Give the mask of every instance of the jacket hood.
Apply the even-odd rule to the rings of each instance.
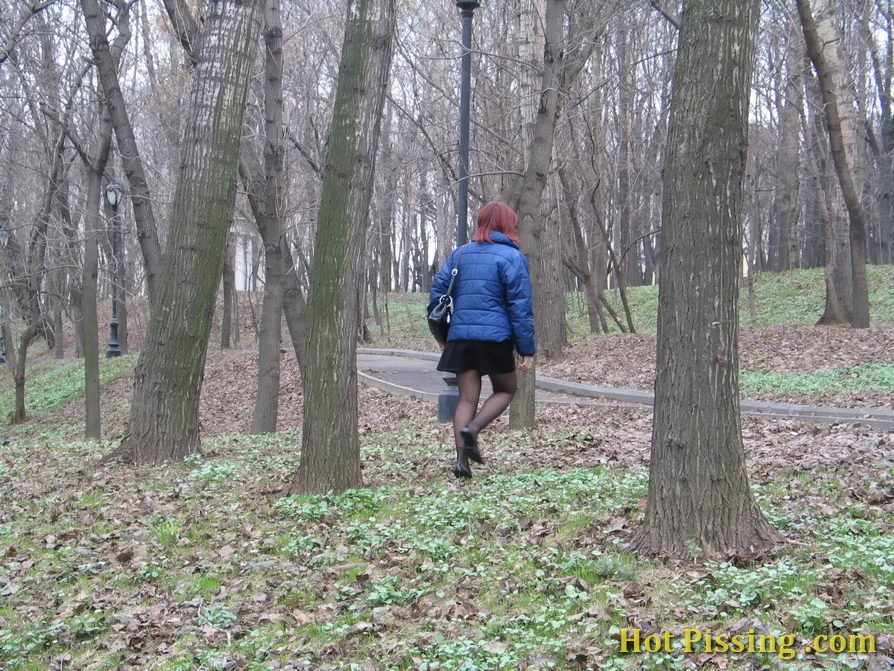
[[[519,245],[506,236],[504,233],[497,231],[491,231],[490,236],[491,242],[496,243],[508,245],[518,249]]]

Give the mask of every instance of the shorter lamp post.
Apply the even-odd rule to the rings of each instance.
[[[6,363],[6,348],[5,339],[0,332],[0,364]],[[4,229],[0,229],[0,248],[5,248],[8,244],[10,233]],[[0,318],[0,323],[2,323],[2,318]]]
[[[108,348],[105,354],[107,358],[121,356],[118,337],[117,300],[118,258],[118,209],[122,196],[121,186],[117,183],[109,183],[105,190],[106,199],[112,209],[112,255],[113,259],[112,278],[112,308]]]
[[[459,171],[457,209],[457,227],[456,240],[458,248],[468,243],[468,202],[469,168],[471,77],[471,53],[472,22],[474,11],[480,4],[479,0],[455,0],[455,4],[460,11],[461,23],[461,42],[462,48],[460,80],[459,159]],[[454,374],[443,378],[447,387],[439,393],[438,404],[438,422],[449,422],[453,419],[459,400],[458,379]]]

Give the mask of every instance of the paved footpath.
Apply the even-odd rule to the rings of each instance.
[[[358,352],[358,373],[361,382],[391,393],[437,402],[438,394],[446,388],[445,373],[436,370],[439,354],[409,350],[360,348]],[[632,407],[647,410],[653,406],[653,393],[637,390],[609,388],[583,384],[537,375],[537,403],[566,404],[605,407]],[[823,423],[859,423],[886,430],[894,430],[894,411],[884,409],[819,407],[750,401],[742,399],[740,406],[743,413],[798,419]],[[481,396],[490,394],[490,385],[485,377]]]

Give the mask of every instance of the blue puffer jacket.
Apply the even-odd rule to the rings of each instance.
[[[427,314],[433,308],[438,298],[447,291],[452,270],[459,258],[459,270],[452,292],[455,308],[447,340],[479,340],[499,342],[512,338],[518,353],[523,356],[533,356],[536,350],[531,285],[527,261],[515,243],[501,232],[491,232],[491,243],[472,242],[465,246],[460,259],[460,249],[453,251],[433,280]]]

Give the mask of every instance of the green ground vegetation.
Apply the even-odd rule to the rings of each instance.
[[[210,440],[183,464],[133,470],[118,466],[91,466],[89,478],[77,474],[80,466],[105,454],[110,445],[71,443],[61,436],[17,434],[1,455],[0,494],[6,503],[0,531],[0,667],[11,671],[54,668],[62,662],[77,669],[272,669],[276,668],[361,670],[372,659],[377,670],[652,669],[715,668],[700,653],[620,654],[619,630],[633,626],[789,633],[798,637],[795,659],[760,652],[725,657],[731,668],[808,669],[819,663],[802,649],[815,635],[840,633],[885,636],[894,632],[894,523],[886,507],[894,465],[880,453],[878,464],[802,474],[779,472],[758,482],[754,490],[770,521],[794,542],[765,558],[672,562],[637,556],[627,548],[646,493],[647,473],[641,468],[531,469],[511,458],[514,448],[539,439],[524,433],[506,434],[495,458],[499,466],[465,484],[446,478],[442,460],[449,449],[421,423],[413,422],[364,436],[362,451],[366,476],[381,486],[325,496],[283,496],[278,489],[298,463],[300,435],[230,436]],[[825,668],[860,668],[866,654],[830,654],[817,657]],[[548,449],[558,452],[577,444],[572,434],[549,441]],[[394,479],[410,462],[416,477]]]
[[[894,364],[873,363],[846,368],[805,372],[740,371],[740,391],[743,396],[760,393],[802,394],[807,395],[820,393],[853,394],[866,391],[894,393]]]
[[[754,280],[756,320],[752,325],[748,304],[748,292],[743,285],[740,294],[740,317],[742,327],[786,324],[801,325],[814,325],[824,310],[824,277],[822,268],[775,273],[759,273]],[[383,329],[391,331],[393,341],[397,343],[408,337],[430,338],[423,317],[428,295],[392,293],[387,296],[387,301],[380,297],[378,304]],[[894,325],[894,266],[867,266],[872,324],[877,325]],[[655,334],[658,303],[658,286],[630,287],[626,293],[635,325],[639,333]],[[590,339],[584,294],[573,292],[568,294],[567,317],[572,341],[585,341]],[[617,290],[609,290],[605,294],[613,307],[623,316],[622,305]],[[620,332],[613,323],[612,332]],[[381,331],[376,327],[374,333]],[[385,315],[386,301],[388,309]]]
[[[71,363],[63,363],[53,359],[37,359],[29,369],[25,389],[25,404],[28,415],[47,413],[66,403],[84,396],[85,383],[84,376],[84,364],[82,360]],[[126,355],[109,359],[100,359],[100,384],[104,385],[131,371],[136,362],[136,355]],[[15,390],[10,386],[0,394],[0,421],[7,424],[14,407]]]

